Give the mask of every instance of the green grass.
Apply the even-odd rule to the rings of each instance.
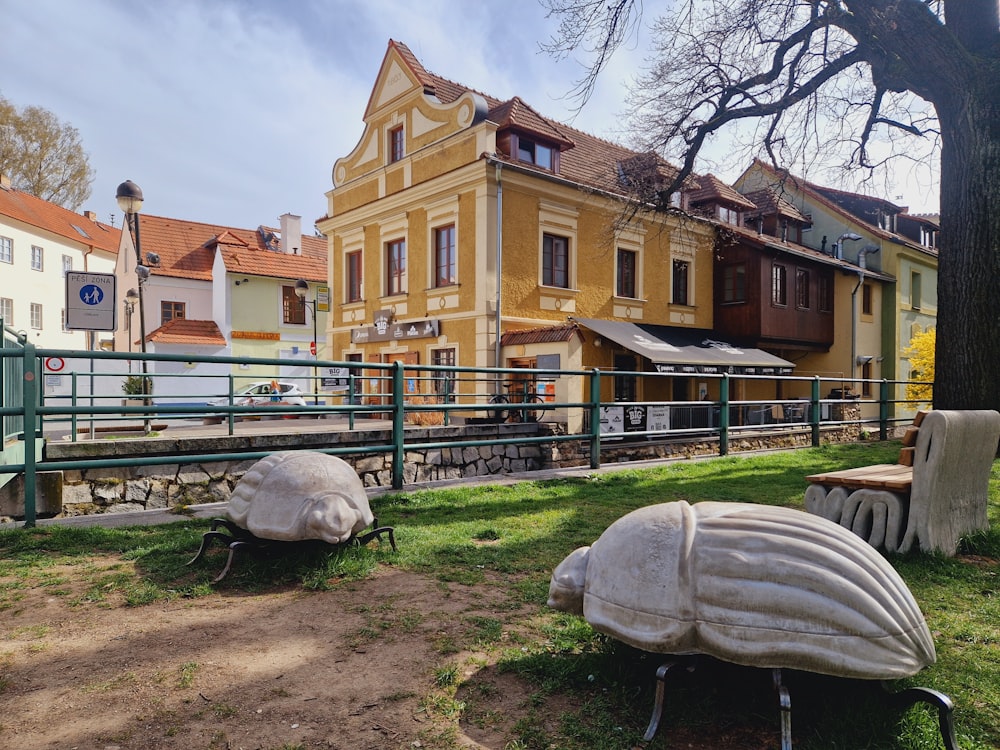
[[[438,579],[444,593],[457,586],[483,595],[483,613],[462,617],[464,627],[443,635],[421,631],[422,614],[395,603],[367,611],[359,640],[428,638],[438,655],[421,708],[444,723],[466,720],[491,724],[509,718],[509,748],[626,748],[635,745],[649,719],[656,659],[594,632],[582,619],[546,609],[550,571],[571,549],[591,543],[610,523],[635,508],[657,502],[719,500],[763,503],[801,508],[806,474],[895,460],[899,445],[889,443],[823,447],[756,456],[738,456],[550,481],[389,494],[372,501],[381,522],[395,527],[399,553],[381,545],[332,551],[318,548],[274,558],[239,557],[223,583],[210,585],[226,558],[221,549],[192,567],[186,566],[208,525],[188,518],[166,526],[118,529],[59,527],[0,532],[0,611],[17,608],[25,590],[50,586],[78,606],[134,606],[177,597],[196,599],[218,590],[265,592],[293,585],[318,591],[363,578],[380,565],[393,565]],[[957,733],[963,750],[1000,747],[1000,462],[991,481],[990,519],[994,529],[964,540],[960,559],[916,554],[891,557],[925,614],[937,645],[938,662],[894,689],[913,684],[936,688],[955,700]],[[868,683],[793,673],[787,678],[792,691],[795,746],[798,750],[876,748],[892,750],[941,748],[935,715],[923,708],[894,712]],[[778,745],[778,716],[767,674],[709,662],[672,687],[658,742],[673,745],[675,736],[691,738],[750,736]],[[497,672],[518,675],[531,695],[516,717],[497,717],[484,697]],[[455,654],[468,650],[489,655],[494,675],[462,681]],[[69,594],[65,566],[72,566],[87,585]],[[182,666],[181,679],[193,680],[196,664]],[[25,634],[0,632],[0,638],[25,638]],[[482,711],[472,718],[470,705],[478,703]],[[120,561],[108,568],[107,554]]]

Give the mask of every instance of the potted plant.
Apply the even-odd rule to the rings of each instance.
[[[143,382],[144,378],[140,375],[130,375],[122,382],[122,391],[128,398],[122,400],[122,407],[139,406],[144,406],[143,396],[149,396],[152,392],[152,378],[145,377],[146,385],[146,390],[144,395],[143,386]]]

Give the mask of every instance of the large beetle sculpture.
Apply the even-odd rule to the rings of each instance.
[[[552,573],[548,606],[582,615],[595,629],[642,650],[679,656],[701,654],[741,665],[774,669],[789,668],[842,677],[882,680],[912,676],[936,659],[933,641],[919,608],[901,577],[878,552],[850,531],[826,519],[793,509],[745,503],[704,502],[693,505],[680,501],[644,507],[616,520],[591,546],[574,550]],[[906,691],[907,699],[929,701],[939,708],[946,747],[954,747],[950,700],[936,691],[919,688]],[[653,739],[662,709],[664,666],[658,673],[656,706],[645,740]],[[783,711],[783,747],[790,747],[790,712]],[[789,699],[776,671],[776,685],[784,708]]]

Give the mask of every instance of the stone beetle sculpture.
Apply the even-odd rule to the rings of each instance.
[[[395,550],[394,532],[390,527],[377,527],[363,484],[353,468],[345,461],[335,456],[307,451],[274,453],[255,463],[237,483],[227,507],[228,519],[214,519],[210,531],[205,533],[199,553],[189,562],[193,563],[202,557],[212,539],[221,539],[229,545],[230,555],[225,568],[215,581],[221,580],[228,573],[235,550],[243,548],[265,548],[276,544],[316,540],[336,545],[354,541],[362,545],[386,532]],[[377,528],[359,537],[360,533],[371,524]],[[217,531],[220,526],[230,533]]]
[[[740,665],[776,669],[789,668],[842,677],[882,680],[909,677],[936,660],[934,644],[919,607],[899,575],[869,544],[834,522],[794,509],[742,503],[704,502],[692,505],[682,501],[644,507],[617,519],[591,546],[577,549],[555,568],[551,579],[548,604],[554,608],[582,615],[595,629],[642,650],[673,655],[703,654]],[[942,713],[942,735],[950,734],[950,700],[922,687],[914,698],[948,706],[947,728]],[[658,686],[657,703],[646,739],[652,739],[662,706],[662,689]]]

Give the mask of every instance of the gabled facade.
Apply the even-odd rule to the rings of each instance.
[[[853,342],[851,361],[852,377],[898,380],[910,378],[910,364],[904,353],[915,333],[935,326],[937,305],[937,234],[935,221],[907,215],[905,209],[884,200],[827,188],[776,171],[757,160],[734,185],[744,195],[765,188],[776,191],[810,221],[812,227],[807,242],[812,249],[851,264],[858,272],[859,288],[854,301],[854,317],[859,325],[876,322],[878,310],[881,315],[881,344],[877,349],[860,337]],[[872,270],[890,280],[881,293],[868,282]],[[895,417],[911,415],[915,408],[892,404]],[[904,389],[901,385],[891,398],[904,399]],[[921,238],[916,240],[907,235],[912,233]]]
[[[9,181],[0,175],[0,315],[8,326],[28,333],[33,344],[44,348],[85,350],[98,347],[102,341],[111,339],[113,332],[97,332],[90,336],[87,332],[70,330],[65,326],[66,272],[111,273],[114,269],[121,230],[97,220],[96,215],[88,210],[79,214],[12,188]]]
[[[147,352],[245,358],[326,359],[323,341],[327,314],[314,308],[317,290],[326,280],[326,239],[302,235],[300,218],[290,214],[282,215],[280,228],[260,226],[256,231],[139,214],[140,247],[151,273],[142,286]],[[316,389],[312,369],[304,365],[203,364],[156,362],[156,373],[177,378],[156,378],[155,400],[203,401],[205,396],[226,395],[231,374],[237,387],[262,378],[301,379],[300,386],[310,392]],[[127,311],[126,290],[138,288],[136,255],[129,232],[124,232],[118,267],[120,303]],[[116,338],[117,351],[141,351],[139,313],[123,314]],[[310,285],[305,306],[295,294],[295,282],[301,278]],[[315,326],[318,351],[310,352],[314,336],[313,314],[318,314]]]
[[[673,365],[650,362],[639,345],[628,346],[594,332],[594,325],[614,322],[613,332],[628,344],[630,325],[650,325],[703,332],[713,329],[712,225],[674,212],[627,212],[636,165],[653,159],[543,117],[521,99],[500,100],[428,72],[403,44],[391,40],[364,115],[365,131],[353,152],[335,162],[327,216],[316,225],[329,238],[332,291],[330,338],[332,357],[358,361],[473,366],[641,369]],[[628,393],[636,398],[695,398],[700,395],[693,379],[678,378],[672,394]],[[583,394],[562,392],[569,379],[554,382],[558,400],[577,400]],[[412,380],[413,391],[439,390],[441,384]],[[642,174],[674,173],[668,165],[658,163]],[[366,395],[377,397],[378,384],[366,383]],[[610,391],[601,398],[609,401],[619,394]]]

